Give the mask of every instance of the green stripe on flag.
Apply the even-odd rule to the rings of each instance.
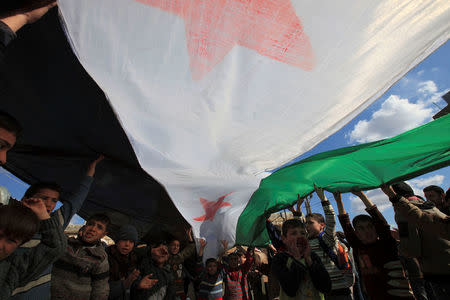
[[[370,143],[339,149],[318,154],[280,169],[261,181],[259,188],[254,193],[238,221],[236,236],[236,243],[247,245],[265,245],[269,240],[265,227],[265,219],[272,213],[292,205],[296,202],[297,194],[304,196],[312,192],[314,184],[329,191],[348,192],[352,190],[365,190],[377,188],[384,183],[392,183],[412,178],[449,165],[450,161],[450,115],[441,118],[392,138]]]

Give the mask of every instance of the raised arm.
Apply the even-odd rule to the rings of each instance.
[[[342,227],[348,242],[353,247],[354,247],[361,242],[360,241],[357,237],[353,228],[350,221],[349,215],[346,213],[344,205],[342,200],[341,193],[337,192],[336,191],[333,195],[337,205],[339,214],[338,217],[340,223]]]
[[[41,3],[37,3],[32,9],[22,10],[14,14],[0,19],[0,21],[6,24],[14,33],[27,24],[30,24],[35,22],[48,12],[51,8],[57,5],[56,1],[52,0],[46,0],[42,1],[35,1]]]
[[[316,193],[320,199],[321,200],[321,204],[323,208],[325,216],[325,222],[324,237],[323,235],[324,240],[330,247],[334,247],[337,240],[335,232],[335,228],[336,224],[335,215],[332,206],[324,194],[324,190],[322,188],[315,186],[315,189]]]

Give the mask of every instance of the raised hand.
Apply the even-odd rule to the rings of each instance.
[[[53,7],[57,5],[56,1],[52,0],[45,0],[43,1],[37,1],[36,5],[33,5],[33,8],[23,9],[15,12],[15,14],[0,19],[3,22],[13,31],[16,32],[22,27],[27,24],[33,23],[39,19],[49,11]]]
[[[105,157],[102,153],[101,155],[89,165],[86,175],[90,177],[93,177],[95,174],[97,163],[98,163],[104,159]]]
[[[139,283],[138,286],[139,289],[149,289],[153,287],[158,281],[158,279],[152,279],[153,274],[149,274],[149,275],[144,276]]]
[[[193,239],[192,231],[192,227],[191,227],[187,229],[186,230],[186,235],[188,236],[188,240],[191,242],[195,241]]]
[[[134,269],[123,282],[123,284],[126,289],[130,288],[130,287],[135,280],[139,277],[140,273],[140,271],[136,269]]]
[[[284,242],[284,243],[287,249],[287,252],[294,257],[294,258],[299,259],[302,257],[302,253],[299,248],[298,246],[299,246],[296,239],[290,239]]]
[[[392,187],[392,186],[384,184],[380,187],[383,192],[390,198],[392,198],[396,196],[396,194]]]
[[[206,239],[202,238],[200,239],[199,240],[200,248],[205,248],[207,244]]]
[[[29,208],[36,214],[39,219],[39,220],[43,220],[51,218],[44,203],[41,198],[27,198],[22,200],[23,205]]]
[[[324,194],[324,189],[316,186],[315,184],[314,187],[316,193],[321,200],[322,202],[327,201],[327,199],[325,195]]]
[[[225,251],[228,249],[228,241],[226,240],[221,240],[221,243]]]

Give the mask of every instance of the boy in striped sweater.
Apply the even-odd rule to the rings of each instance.
[[[351,270],[344,270],[338,261],[339,251],[339,247],[345,247],[344,245],[340,245],[335,232],[335,224],[336,224],[334,211],[330,203],[325,196],[322,188],[315,187],[316,193],[321,200],[321,203],[325,213],[325,218],[320,214],[316,213],[308,214],[306,217],[306,227],[311,251],[319,256],[327,271],[330,276],[332,283],[332,287],[331,291],[325,295],[325,299],[348,300],[353,300],[351,288],[354,282],[354,277]]]

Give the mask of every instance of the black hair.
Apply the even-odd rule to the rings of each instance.
[[[87,223],[89,223],[91,221],[96,221],[100,222],[104,224],[106,228],[106,231],[108,231],[108,228],[111,222],[109,217],[105,214],[101,213],[98,213],[91,216],[87,219]]]
[[[444,190],[440,187],[436,185],[432,185],[425,187],[423,190],[424,194],[426,192],[431,192],[431,191],[435,192],[440,195],[445,194]]]
[[[32,197],[37,194],[40,190],[44,189],[48,189],[61,193],[61,188],[57,183],[53,182],[38,182],[33,184],[26,190],[26,191],[23,197],[24,198],[28,198]]]
[[[356,216],[355,216],[352,221],[352,224],[355,229],[356,229],[356,226],[361,223],[366,222],[373,224],[373,220],[371,216],[363,214],[361,214]]]
[[[35,213],[29,208],[19,203],[11,205],[4,205],[0,206],[0,228],[7,237],[20,240],[24,243],[30,240],[33,236],[39,229],[39,220]]]
[[[283,222],[282,227],[282,234],[283,236],[287,236],[287,233],[289,229],[296,228],[304,228],[304,224],[298,219],[290,219]]]
[[[310,218],[318,222],[319,223],[325,223],[325,220],[323,215],[319,213],[313,213],[306,215],[306,218]]]
[[[405,182],[398,182],[400,183],[393,184],[392,187],[395,193],[401,196],[406,198],[414,196],[414,192],[412,188]]]
[[[213,258],[208,258],[205,262],[205,266],[206,266],[210,263],[214,263],[218,264],[218,263],[217,259]]]
[[[2,128],[12,133],[16,136],[16,138],[20,136],[22,132],[22,127],[18,121],[11,115],[5,112],[0,110],[0,128]]]

